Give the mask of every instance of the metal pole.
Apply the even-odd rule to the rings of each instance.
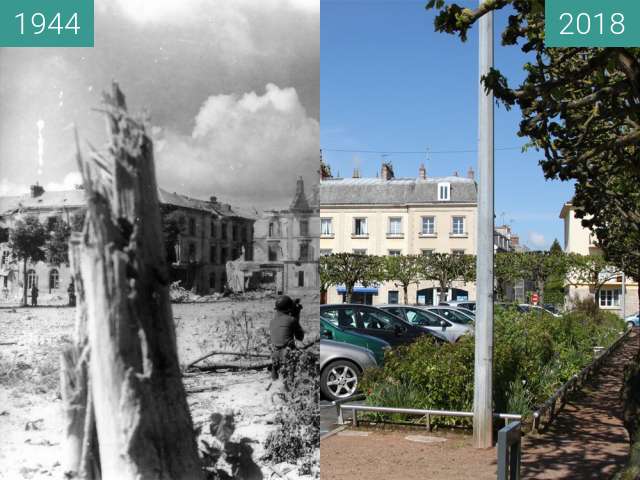
[[[626,316],[626,277],[624,271],[622,273],[622,283],[621,287],[622,305],[621,304],[622,312],[622,318],[624,319]]]
[[[477,296],[475,344],[474,394],[473,441],[475,448],[489,448],[493,447],[492,430],[492,370],[493,338],[493,291],[494,279],[493,270],[494,250],[493,245],[494,223],[494,115],[493,94],[486,92],[482,83],[479,84],[479,92],[478,197],[477,258],[477,271],[476,282]],[[488,12],[479,21],[479,63],[480,77],[487,74],[493,65],[493,12]],[[481,5],[485,0],[480,0]]]

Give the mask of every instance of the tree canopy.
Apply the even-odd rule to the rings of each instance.
[[[529,138],[529,146],[542,153],[540,161],[546,179],[575,180],[575,193],[572,203],[584,226],[593,229],[604,252],[610,258],[621,255],[615,248],[624,248],[629,252],[640,251],[640,162],[637,155],[640,138],[640,48],[548,48],[544,43],[545,10],[543,0],[489,0],[473,10],[444,0],[429,0],[426,9],[436,8],[435,31],[457,34],[464,42],[472,25],[488,12],[507,8],[510,12],[507,24],[502,34],[502,45],[519,47],[523,53],[523,67],[527,75],[519,86],[513,87],[500,71],[493,69],[483,80],[484,84],[506,108],[519,107],[522,116],[518,135]],[[619,243],[622,235],[627,237],[624,243]]]

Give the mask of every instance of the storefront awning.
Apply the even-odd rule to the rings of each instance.
[[[354,287],[353,292],[353,293],[366,294],[373,294],[377,295],[378,293],[378,288],[374,287]],[[337,293],[340,294],[346,294],[346,288],[343,286],[338,286],[337,289]]]

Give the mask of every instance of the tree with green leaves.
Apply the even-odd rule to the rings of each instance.
[[[46,228],[41,224],[37,216],[29,216],[25,218],[17,220],[14,226],[10,229],[9,244],[14,258],[23,261],[23,306],[27,306],[27,299],[28,295],[27,288],[28,284],[27,271],[28,262],[35,263],[46,259],[44,248],[48,237]]]
[[[505,300],[507,287],[517,281],[526,278],[527,274],[524,270],[524,265],[522,260],[523,254],[516,252],[499,252],[494,255],[494,277],[496,285],[496,292],[498,300]]]
[[[384,272],[385,280],[394,282],[396,286],[400,286],[403,291],[403,300],[405,304],[409,304],[408,289],[411,284],[418,284],[422,278],[421,273],[422,269],[420,264],[421,258],[415,255],[398,255],[383,257],[384,265]]]
[[[458,281],[465,282],[475,281],[476,267],[475,256],[471,255],[440,253],[434,253],[430,255],[423,255],[419,257],[420,263],[420,272],[423,279],[436,282],[438,285],[441,303],[446,301],[447,292],[452,287],[454,282]]]
[[[575,194],[572,200],[576,215],[584,226],[593,230],[606,256],[612,258],[640,250],[640,164],[638,160],[640,136],[640,48],[548,48],[545,44],[545,0],[489,0],[473,10],[444,0],[429,0],[426,7],[436,9],[435,30],[458,35],[465,42],[470,27],[487,13],[509,7],[512,11],[502,35],[502,45],[520,48],[523,53],[523,68],[527,74],[519,86],[513,87],[500,71],[494,69],[482,79],[485,85],[507,109],[516,106],[522,111],[519,135],[529,139],[529,146],[542,153],[541,164],[545,178],[575,181]],[[628,237],[621,243],[620,236]]]
[[[353,291],[356,283],[366,287],[376,282],[385,281],[384,263],[381,257],[351,253],[337,253],[320,257],[320,262],[325,264],[321,269],[325,269],[325,277],[328,284],[339,285],[344,285],[346,293],[346,302],[350,304],[353,300]]]
[[[564,254],[553,254],[546,251],[522,252],[519,260],[522,262],[522,269],[528,279],[534,282],[535,286],[540,298],[539,303],[544,303],[545,293],[545,286],[549,279],[560,274],[566,270],[566,258]]]
[[[575,287],[588,286],[593,289],[593,293],[596,306],[599,305],[598,299],[601,290],[606,283],[616,278],[619,274],[619,269],[611,264],[602,254],[581,255],[572,253],[567,255],[567,272],[566,279],[568,284]]]

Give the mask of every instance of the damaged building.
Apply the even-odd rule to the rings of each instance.
[[[212,197],[208,200],[200,200],[159,189],[158,194],[161,205],[165,234],[174,226],[170,243],[167,247],[167,257],[172,281],[180,281],[183,288],[192,289],[201,294],[223,291],[227,281],[226,262],[238,259],[252,260],[253,251],[253,230],[256,216],[239,210]],[[0,197],[0,225],[4,228],[11,228],[20,217],[36,216],[45,226],[54,218],[59,218],[71,225],[81,217],[87,205],[84,192],[80,187],[73,190],[48,192],[40,185],[32,185],[29,195]],[[27,265],[27,289],[36,284],[41,296],[66,297],[71,278],[68,265],[52,265],[45,262]],[[3,301],[13,301],[21,298],[23,283],[22,264],[13,259],[7,242],[0,245],[0,285]]]

